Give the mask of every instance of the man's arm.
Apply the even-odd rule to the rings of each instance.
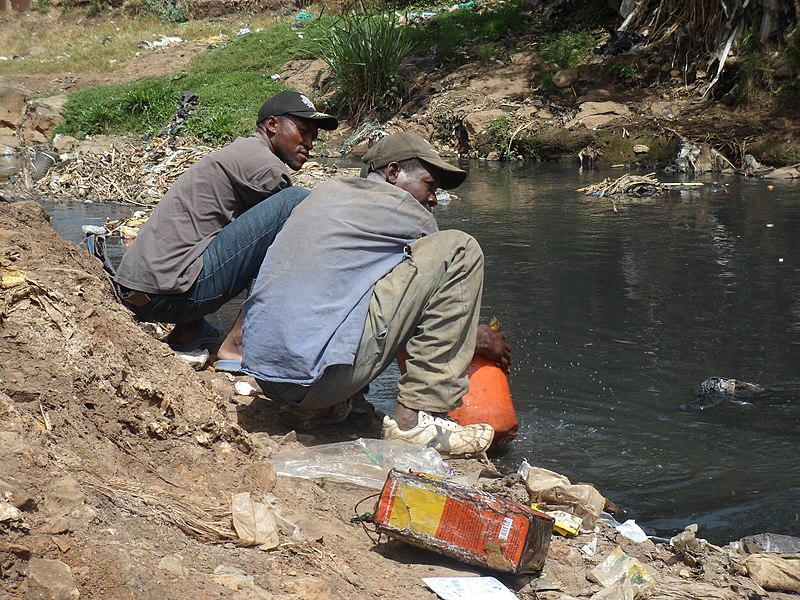
[[[503,371],[507,373],[511,362],[511,347],[506,341],[506,335],[502,332],[493,330],[488,324],[482,324],[478,326],[475,354],[479,355],[497,364]]]

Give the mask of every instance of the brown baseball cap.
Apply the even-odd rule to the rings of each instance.
[[[270,116],[292,115],[315,121],[320,128],[327,130],[335,130],[338,126],[338,120],[331,115],[318,111],[308,97],[303,94],[290,90],[285,90],[269,98],[262,106],[258,114],[257,125]]]
[[[428,164],[437,168],[441,171],[441,181],[440,188],[445,189],[452,189],[457,187],[467,178],[467,173],[461,169],[443,160],[430,143],[418,136],[408,132],[397,132],[383,138],[367,151],[363,158],[362,175],[384,167],[391,163],[416,158]]]

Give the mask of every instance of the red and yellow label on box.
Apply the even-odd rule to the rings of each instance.
[[[494,495],[435,477],[391,470],[379,499],[374,521],[378,530],[413,544],[474,564],[512,573],[535,572],[542,570],[553,528],[553,519],[545,514]]]

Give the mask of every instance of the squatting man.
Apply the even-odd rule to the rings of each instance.
[[[294,210],[268,250],[251,293],[243,305],[243,372],[255,377],[265,394],[304,422],[335,423],[345,419],[356,396],[406,349],[406,372],[400,376],[396,415],[384,417],[382,437],[430,446],[452,456],[483,452],[491,444],[494,432],[490,424],[461,425],[445,417],[469,390],[468,367],[476,351],[507,370],[511,352],[504,335],[478,323],[483,283],[483,254],[475,238],[459,230],[440,231],[430,209],[437,204],[436,189],[454,189],[466,179],[466,172],[444,161],[429,144],[416,135],[403,132],[384,137],[366,153],[360,178],[340,178],[319,184]]]

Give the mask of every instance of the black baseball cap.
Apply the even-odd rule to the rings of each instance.
[[[333,130],[338,127],[338,120],[331,115],[317,111],[314,105],[308,97],[303,94],[290,90],[285,90],[269,98],[262,106],[258,114],[257,125],[270,116],[292,115],[315,121],[321,129]]]
[[[443,160],[430,143],[418,136],[409,132],[397,132],[383,138],[367,151],[363,158],[362,177],[370,172],[384,167],[391,163],[416,158],[439,169],[441,173],[441,181],[440,188],[445,189],[452,189],[458,187],[467,178],[467,173],[461,169]]]

